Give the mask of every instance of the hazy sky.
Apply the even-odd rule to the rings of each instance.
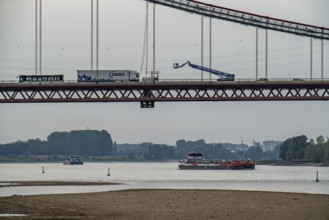
[[[250,144],[253,139],[257,141],[272,140],[284,140],[289,137],[304,134],[311,138],[315,138],[319,135],[329,136],[329,102],[322,101],[294,102],[225,102],[155,103],[155,109],[139,109],[139,103],[110,103],[0,104],[0,143],[4,143],[31,138],[45,139],[52,131],[67,131],[77,129],[107,129],[117,143],[139,143],[147,140],[156,143],[174,144],[179,139],[195,140],[203,138],[208,142],[225,142],[240,143],[242,138],[245,143]],[[90,69],[90,0],[43,0],[43,36],[42,65],[44,74],[64,74],[66,80],[76,80],[77,69]],[[142,0],[100,0],[100,69],[128,69],[140,71],[143,46],[146,2]],[[160,79],[200,79],[200,72],[185,67],[178,70],[172,69],[172,64],[176,62],[182,63],[189,60],[197,64],[201,63],[201,16],[161,6],[156,6],[156,67],[160,72]],[[0,0],[0,81],[7,80],[16,81],[19,74],[34,74],[35,26],[35,0]],[[213,68],[235,74],[236,78],[248,79],[255,78],[255,28],[213,19],[213,54],[212,58]],[[202,0],[203,2],[287,20],[319,26],[329,27],[328,0],[248,0]],[[310,38],[269,31],[269,78],[310,78]],[[259,75],[264,78],[265,62],[265,30],[259,30]],[[320,40],[313,40],[313,77],[320,78]],[[208,45],[209,18],[204,18],[204,63],[209,64]],[[329,42],[324,40],[324,76],[329,79]],[[152,48],[149,48],[149,69],[151,66]],[[149,5],[151,15],[153,5]],[[149,45],[152,45],[151,32]]]

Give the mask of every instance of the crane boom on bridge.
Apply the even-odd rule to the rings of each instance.
[[[187,64],[191,67],[195,69],[196,69],[208,72],[218,76],[222,78],[217,79],[217,81],[234,81],[236,75],[227,73],[217,70],[216,70],[209,68],[201,66],[194,64],[193,64],[189,61],[188,61],[181,65],[178,64],[180,63],[175,63],[173,64],[173,68],[178,69],[176,68],[180,68],[186,65]]]

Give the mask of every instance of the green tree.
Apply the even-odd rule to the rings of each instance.
[[[255,146],[251,147],[246,151],[245,158],[247,158],[251,160],[258,160],[262,158],[263,150],[258,146]]]
[[[111,136],[108,132],[104,130],[100,131],[94,130],[75,130],[77,131],[63,132],[54,132],[49,135],[47,139],[50,145],[54,150],[56,154],[74,154],[94,156],[107,155],[111,155],[113,148],[113,144]]]
[[[300,135],[302,136],[292,137],[294,138],[289,138],[282,143],[280,147],[280,152],[279,154],[282,159],[285,160],[304,159],[305,155],[304,156],[305,150],[305,149],[308,145],[307,141],[307,137],[304,135]]]
[[[130,152],[129,154],[128,152],[128,157],[130,160],[134,160],[135,158],[135,154]]]
[[[329,138],[327,138],[327,140],[323,145],[323,154],[324,152],[323,161],[325,162],[329,162]]]
[[[316,145],[312,139],[305,149],[305,159],[307,159],[311,160],[315,162],[319,162],[323,161],[328,162],[329,160],[329,141],[326,142],[323,136],[321,135],[315,140],[317,141]]]
[[[317,140],[317,145],[321,145],[324,144],[325,141],[323,136],[321,135],[319,136],[318,136],[316,140]]]
[[[117,148],[118,150],[117,145],[116,141],[114,141],[113,146],[113,154],[117,154]]]
[[[21,141],[17,141],[17,142],[0,145],[0,154],[3,155],[8,155],[6,156],[13,155],[26,155],[27,150],[28,152],[29,145],[26,143]]]

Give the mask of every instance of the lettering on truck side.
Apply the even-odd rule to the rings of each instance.
[[[110,76],[125,76],[125,73],[115,72],[110,74],[112,75]]]

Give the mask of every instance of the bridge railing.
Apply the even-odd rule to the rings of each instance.
[[[294,82],[298,83],[327,82],[329,81],[329,78],[311,78],[313,79],[307,78],[270,78],[264,79],[266,78],[260,78],[256,80],[255,78],[236,78],[235,81],[218,81],[215,79],[204,79],[204,80],[193,78],[188,78],[184,79],[159,79],[158,81],[152,82],[140,82],[139,83],[147,83],[151,84],[162,83],[187,83],[185,84],[192,83],[217,83],[215,84],[222,83],[232,83],[230,84],[239,83],[246,83],[251,82],[256,83],[254,82],[261,83],[272,82],[289,83]],[[0,88],[2,86],[1,85],[16,84],[20,84],[24,85],[29,84],[35,85],[40,84],[38,85],[47,84],[60,84],[65,83],[66,85],[71,84],[112,84],[130,84],[132,85],[137,83],[139,82],[135,82],[78,82],[75,80],[67,80],[60,82],[53,82],[55,81],[47,82],[22,82],[24,83],[14,80],[0,80]]]

